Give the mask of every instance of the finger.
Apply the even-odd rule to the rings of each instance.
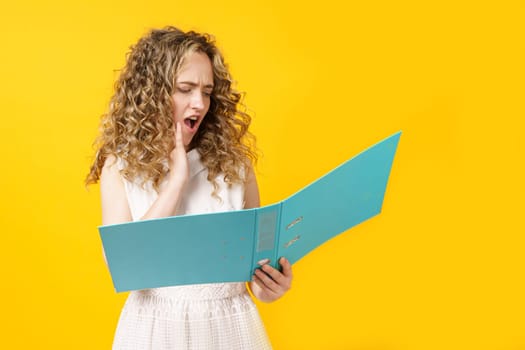
[[[279,294],[268,288],[264,283],[258,276],[254,274],[253,277],[252,281],[258,286],[261,292],[273,299],[279,297]]]
[[[273,280],[278,283],[281,290],[286,291],[290,289],[291,287],[292,276],[291,269],[291,264],[284,258],[280,258],[279,262],[283,268],[283,272],[282,273],[278,270],[268,265],[263,266],[263,270],[269,275],[270,275]]]
[[[269,275],[270,275],[273,280],[277,282],[282,290],[285,291],[289,290],[291,287],[291,282],[292,278],[291,271],[291,266],[289,262],[285,258],[281,258],[280,263],[283,267],[283,272],[280,271],[268,265],[263,266],[263,270]],[[284,272],[286,268],[286,274]]]
[[[182,136],[182,128],[180,122],[177,122],[176,126],[175,135],[175,147],[180,149],[184,149],[183,141]]]
[[[282,272],[285,277],[292,278],[293,276],[292,270],[292,266],[291,264],[286,258],[282,257],[279,261],[280,264],[282,268]]]
[[[255,272],[252,277],[252,281],[262,290],[265,291],[267,291],[267,287],[266,286],[258,276],[257,276]]]
[[[260,281],[264,284],[265,288],[275,293],[279,293],[280,291],[280,287],[278,283],[277,283],[264,272],[259,269],[255,269],[255,276],[260,279]]]
[[[267,264],[261,267],[262,270],[268,275],[276,282],[279,284],[283,284],[285,282],[284,280],[285,278],[283,274],[278,270],[274,268],[271,265]]]

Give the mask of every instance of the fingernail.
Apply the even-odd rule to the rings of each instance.
[[[258,265],[262,266],[266,264],[270,263],[270,259],[266,258],[264,259],[262,259],[257,262],[258,264]]]

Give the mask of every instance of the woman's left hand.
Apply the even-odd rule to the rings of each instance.
[[[292,277],[293,279],[292,269],[291,265],[287,259],[282,258],[278,261],[282,267],[282,272],[274,268],[268,264],[264,264],[260,269],[256,269],[253,279],[250,283],[250,288],[254,296],[261,301],[266,302],[272,302],[282,297],[291,287]]]

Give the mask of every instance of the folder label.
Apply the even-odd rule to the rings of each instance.
[[[274,249],[275,235],[277,227],[277,211],[271,211],[269,212],[264,212],[259,215],[259,220],[257,248],[257,252],[272,250]]]

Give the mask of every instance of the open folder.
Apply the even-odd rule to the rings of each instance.
[[[267,262],[278,269],[278,258],[285,257],[293,264],[314,249],[335,236],[380,213],[391,168],[401,133],[400,131],[364,151],[339,166],[288,198],[276,203],[259,208],[217,213],[179,216],[102,226],[99,230],[113,282],[117,292],[189,284],[250,281],[256,268]]]

